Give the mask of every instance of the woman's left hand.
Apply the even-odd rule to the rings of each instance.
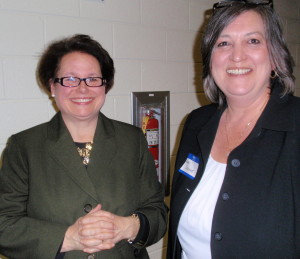
[[[118,216],[109,212],[105,211],[101,209],[90,214],[90,216],[82,218],[80,222],[80,230],[81,236],[80,243],[85,247],[82,251],[89,253],[93,253],[99,251],[100,247],[101,247],[103,251],[103,245],[110,245],[115,244],[124,239],[128,240],[129,239],[133,240],[139,232],[140,224],[139,219],[131,216],[126,217]],[[112,222],[113,224],[113,230],[109,227]]]
[[[106,240],[109,242],[117,243],[122,240],[126,239],[127,240],[134,240],[138,233],[140,228],[140,223],[138,217],[134,217],[130,216],[125,217],[114,215],[114,219],[113,221],[115,228],[115,232],[114,230],[115,235],[113,239],[111,240]]]

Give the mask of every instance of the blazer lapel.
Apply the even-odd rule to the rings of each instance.
[[[215,137],[218,127],[221,116],[225,108],[223,108],[216,111],[216,112],[207,123],[199,132],[197,137],[200,148],[202,159],[203,164],[207,164],[208,159]]]
[[[110,178],[110,173],[112,169],[112,160],[117,151],[117,147],[115,137],[115,130],[111,120],[106,117],[101,113],[99,115],[98,122],[94,138],[94,142],[93,147],[90,158],[90,162],[87,169],[89,176],[93,183],[97,184],[98,187],[101,186],[101,188],[109,188],[102,184],[108,176]]]
[[[86,169],[83,165],[80,157],[77,152],[75,145],[72,138],[65,125],[61,117],[60,113],[59,113],[50,121],[48,129],[48,138],[49,152],[51,157],[56,161],[58,165],[62,167],[68,176],[84,191],[96,200],[98,200],[95,188],[88,174]]]
[[[198,153],[193,153],[199,157],[200,161],[196,176],[193,180],[189,178],[180,174],[179,177],[180,177],[176,182],[177,185],[173,187],[176,191],[176,195],[175,193],[174,200],[176,199],[176,204],[173,206],[177,208],[176,212],[173,212],[178,221],[179,220],[181,213],[190,197],[201,179],[204,172],[205,168],[215,136],[219,122],[223,110],[219,110],[211,115],[212,116],[204,126],[200,128],[197,134],[198,144],[196,149]],[[175,198],[175,196],[179,197],[181,198]]]

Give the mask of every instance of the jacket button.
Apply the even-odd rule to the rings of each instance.
[[[231,165],[234,167],[239,167],[240,165],[240,160],[238,159],[234,159],[231,161]]]
[[[230,197],[229,194],[225,192],[225,193],[222,194],[222,199],[225,201],[229,200]]]
[[[89,213],[92,209],[92,205],[91,204],[87,204],[85,205],[84,206],[84,212]]]
[[[95,258],[95,254],[89,254],[87,257],[87,259],[94,259]]]
[[[221,239],[223,238],[221,233],[217,232],[216,232],[214,236],[215,240],[219,241],[223,240]]]

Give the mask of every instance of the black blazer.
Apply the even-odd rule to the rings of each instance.
[[[279,86],[275,86],[268,103],[252,132],[242,144],[232,151],[228,158],[225,176],[217,202],[213,218],[211,234],[211,250],[213,259],[252,258],[300,258],[300,99],[289,94],[281,99],[280,94],[283,89]],[[201,179],[215,136],[220,118],[224,110],[213,105],[208,105],[193,111],[189,116],[185,125],[177,157],[172,187],[168,252],[167,258],[181,258],[181,247],[177,235],[178,224],[183,210],[195,188]],[[177,171],[184,163],[189,153],[196,155],[200,158],[200,162],[196,177],[193,181]]]

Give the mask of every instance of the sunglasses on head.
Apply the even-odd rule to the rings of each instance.
[[[225,0],[214,4],[213,7],[213,13],[215,13],[218,9],[223,8],[234,6],[236,4],[244,4],[257,6],[258,5],[267,5],[273,8],[273,0],[231,0],[227,1]]]

